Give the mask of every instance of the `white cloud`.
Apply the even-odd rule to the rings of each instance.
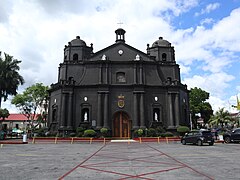
[[[202,76],[196,75],[190,78],[185,78],[183,82],[185,84],[187,84],[189,89],[191,88],[198,87],[208,92],[211,92],[211,96],[214,96],[218,98],[225,98],[226,94],[225,89],[229,87],[229,82],[231,82],[235,77],[231,75],[229,75],[223,72],[218,72],[220,73],[215,73],[207,75],[207,74]]]
[[[63,46],[73,39],[78,35],[89,45],[93,42],[94,52],[113,44],[115,40],[114,30],[119,27],[118,22],[123,22],[122,26],[126,31],[126,43],[143,51],[146,52],[147,43],[151,44],[161,36],[170,41],[175,48],[177,61],[180,65],[181,73],[188,76],[182,81],[190,87],[199,87],[209,92],[213,103],[218,104],[223,104],[226,94],[225,90],[229,88],[229,85],[234,78],[227,69],[240,57],[234,53],[240,52],[240,26],[236,26],[240,20],[240,8],[233,10],[230,15],[217,22],[208,18],[200,22],[196,28],[178,29],[172,24],[172,19],[196,7],[199,0],[178,0],[172,1],[164,0],[160,1],[156,0],[152,0],[151,3],[144,1],[125,0],[117,1],[108,0],[102,1],[93,0],[90,4],[87,0],[78,1],[54,0],[23,1],[17,0],[12,3],[6,3],[0,2],[0,22],[0,50],[8,53],[12,55],[17,59],[22,60],[20,73],[24,76],[26,83],[20,90],[37,82],[42,82],[47,85],[57,82],[58,69],[59,63],[63,62]],[[204,13],[208,13],[219,7],[219,3],[214,3],[207,6],[203,9]],[[195,70],[200,71],[200,73],[191,77]],[[207,24],[212,24],[212,28],[205,28]]]
[[[196,11],[195,16],[200,16],[201,15],[210,13],[210,12],[215,10],[216,9],[220,7],[220,3],[211,3],[213,4],[208,4],[205,8],[200,11],[202,12],[197,12]]]
[[[206,18],[202,20],[201,19],[200,25],[211,24],[214,22],[214,19],[210,18]]]
[[[214,3],[212,4],[208,4],[205,9],[204,12],[205,13],[209,13],[214,10],[218,8],[219,6],[220,8],[220,4],[218,3]]]

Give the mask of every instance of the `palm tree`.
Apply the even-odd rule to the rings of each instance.
[[[14,57],[9,55],[5,53],[4,54],[4,60],[1,56],[1,51],[0,54],[0,109],[2,100],[6,101],[8,97],[8,95],[16,95],[18,86],[23,84],[24,83],[24,79],[23,78],[18,72],[20,68],[18,64],[22,62],[18,60],[13,58]]]
[[[231,117],[229,112],[226,110],[223,109],[225,108],[223,108],[219,109],[213,116],[212,115],[209,121],[209,124],[212,125],[218,125],[220,124],[223,129],[224,124],[226,125],[227,123],[232,122],[232,117]]]

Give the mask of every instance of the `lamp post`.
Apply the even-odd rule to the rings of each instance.
[[[190,110],[190,126],[191,132],[193,127],[192,118],[192,114]]]

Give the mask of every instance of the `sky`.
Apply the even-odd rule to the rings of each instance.
[[[175,55],[176,61],[180,66],[182,83],[187,84],[188,89],[196,87],[200,88],[210,93],[209,101],[214,111],[224,107],[231,112],[237,112],[231,106],[236,104],[236,97],[240,95],[240,0],[152,0],[150,1],[142,0],[36,0],[0,0],[0,51],[7,53],[22,61],[20,65],[20,74],[25,78],[25,84],[17,89],[20,94],[27,87],[39,82],[49,86],[51,84],[57,82],[58,70],[59,65],[63,60],[63,52],[64,46],[78,35],[86,42],[89,47],[93,42],[94,53],[115,43],[115,30],[120,27],[126,30],[125,39],[127,44],[136,48],[146,53],[147,44],[151,44],[159,38],[160,36],[169,41],[175,49]],[[6,108],[12,113],[18,113],[17,109],[11,103],[11,98],[2,104],[2,108]]]

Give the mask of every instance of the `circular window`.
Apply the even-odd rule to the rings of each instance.
[[[120,56],[121,55],[123,54],[123,50],[119,50],[118,52]]]

